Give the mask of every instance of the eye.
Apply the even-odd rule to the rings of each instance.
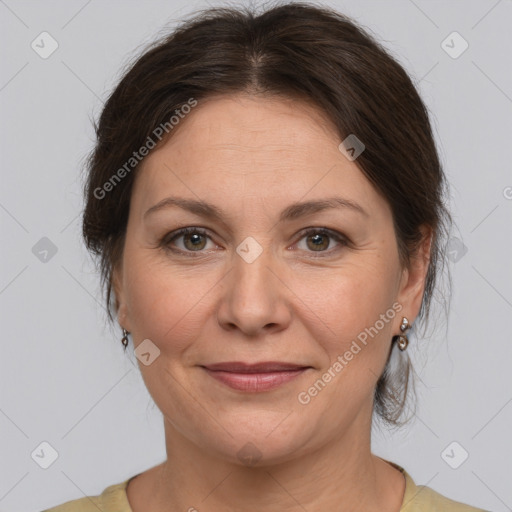
[[[205,248],[207,239],[211,238],[204,229],[193,227],[187,227],[189,228],[184,228],[165,237],[162,241],[162,245],[163,245],[171,250],[178,252],[200,252]],[[172,247],[173,243],[181,238],[183,242],[183,246],[178,248],[177,250]]]
[[[315,228],[302,232],[302,236],[299,242],[305,239],[305,249],[302,246],[301,250],[306,250],[308,252],[328,252],[329,254],[336,250],[326,250],[332,245],[331,243],[333,240],[337,242],[339,246],[346,246],[348,242],[344,237],[337,233],[326,228]]]
[[[162,246],[171,251],[178,253],[200,253],[207,249],[207,243],[211,238],[207,231],[201,228],[195,227],[187,227],[171,233],[163,238],[161,242]],[[302,232],[298,245],[305,239],[305,247],[298,248],[307,252],[326,253],[330,254],[337,249],[328,250],[332,244],[333,239],[341,247],[345,246],[349,243],[343,236],[338,233],[325,228],[312,228]],[[182,239],[181,247],[176,241]]]

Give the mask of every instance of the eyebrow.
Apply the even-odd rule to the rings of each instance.
[[[368,212],[362,208],[359,204],[347,199],[339,197],[331,197],[325,199],[294,203],[285,208],[280,215],[279,222],[290,221],[301,217],[330,209],[349,209],[368,217]],[[212,204],[202,200],[194,200],[176,197],[167,197],[148,209],[143,216],[145,218],[152,213],[172,207],[178,207],[197,215],[221,221],[227,216],[221,209]]]

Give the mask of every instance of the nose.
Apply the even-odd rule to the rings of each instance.
[[[255,260],[246,259],[238,254],[234,255],[233,267],[222,282],[223,288],[217,315],[218,321],[222,328],[229,331],[239,330],[247,336],[252,337],[260,337],[283,330],[290,324],[291,317],[290,292],[279,272],[279,263],[269,249],[265,249]]]

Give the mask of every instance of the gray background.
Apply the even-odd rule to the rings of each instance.
[[[2,182],[0,194],[1,254],[0,296],[2,331],[0,366],[0,511],[36,511],[68,500],[94,494],[164,460],[163,420],[142,383],[134,355],[123,355],[119,330],[112,330],[105,322],[98,277],[80,238],[81,182],[80,167],[93,141],[91,118],[97,116],[104,100],[137,48],[155,38],[167,22],[170,28],[190,11],[208,5],[204,2],[151,0],[146,2],[83,0],[43,2],[0,0],[2,69],[0,79]],[[432,113],[440,153],[451,184],[451,205],[457,224],[450,262],[454,287],[451,315],[446,323],[440,315],[437,332],[428,339],[413,339],[410,352],[418,375],[418,410],[411,425],[394,433],[375,429],[374,452],[405,467],[418,484],[425,484],[452,498],[494,511],[512,510],[511,461],[512,390],[511,379],[512,343],[509,329],[512,307],[511,237],[512,189],[511,157],[512,109],[511,43],[512,1],[342,0],[328,3],[369,28],[411,73]],[[60,45],[48,59],[41,58],[30,46],[46,30]],[[449,56],[441,42],[456,30],[470,45],[457,59]],[[445,448],[455,441],[470,455],[456,470],[446,464]],[[46,440],[59,454],[47,470],[39,466],[45,457],[30,456]],[[449,458],[456,463],[463,453],[457,445]],[[44,253],[46,236],[58,251]],[[453,52],[461,49],[460,41],[447,39]]]

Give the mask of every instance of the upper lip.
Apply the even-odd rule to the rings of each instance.
[[[280,362],[269,361],[267,362],[254,363],[236,362],[227,362],[204,365],[204,367],[212,371],[223,371],[237,373],[267,373],[281,371],[291,371],[301,369],[309,368],[309,366],[299,364]]]

